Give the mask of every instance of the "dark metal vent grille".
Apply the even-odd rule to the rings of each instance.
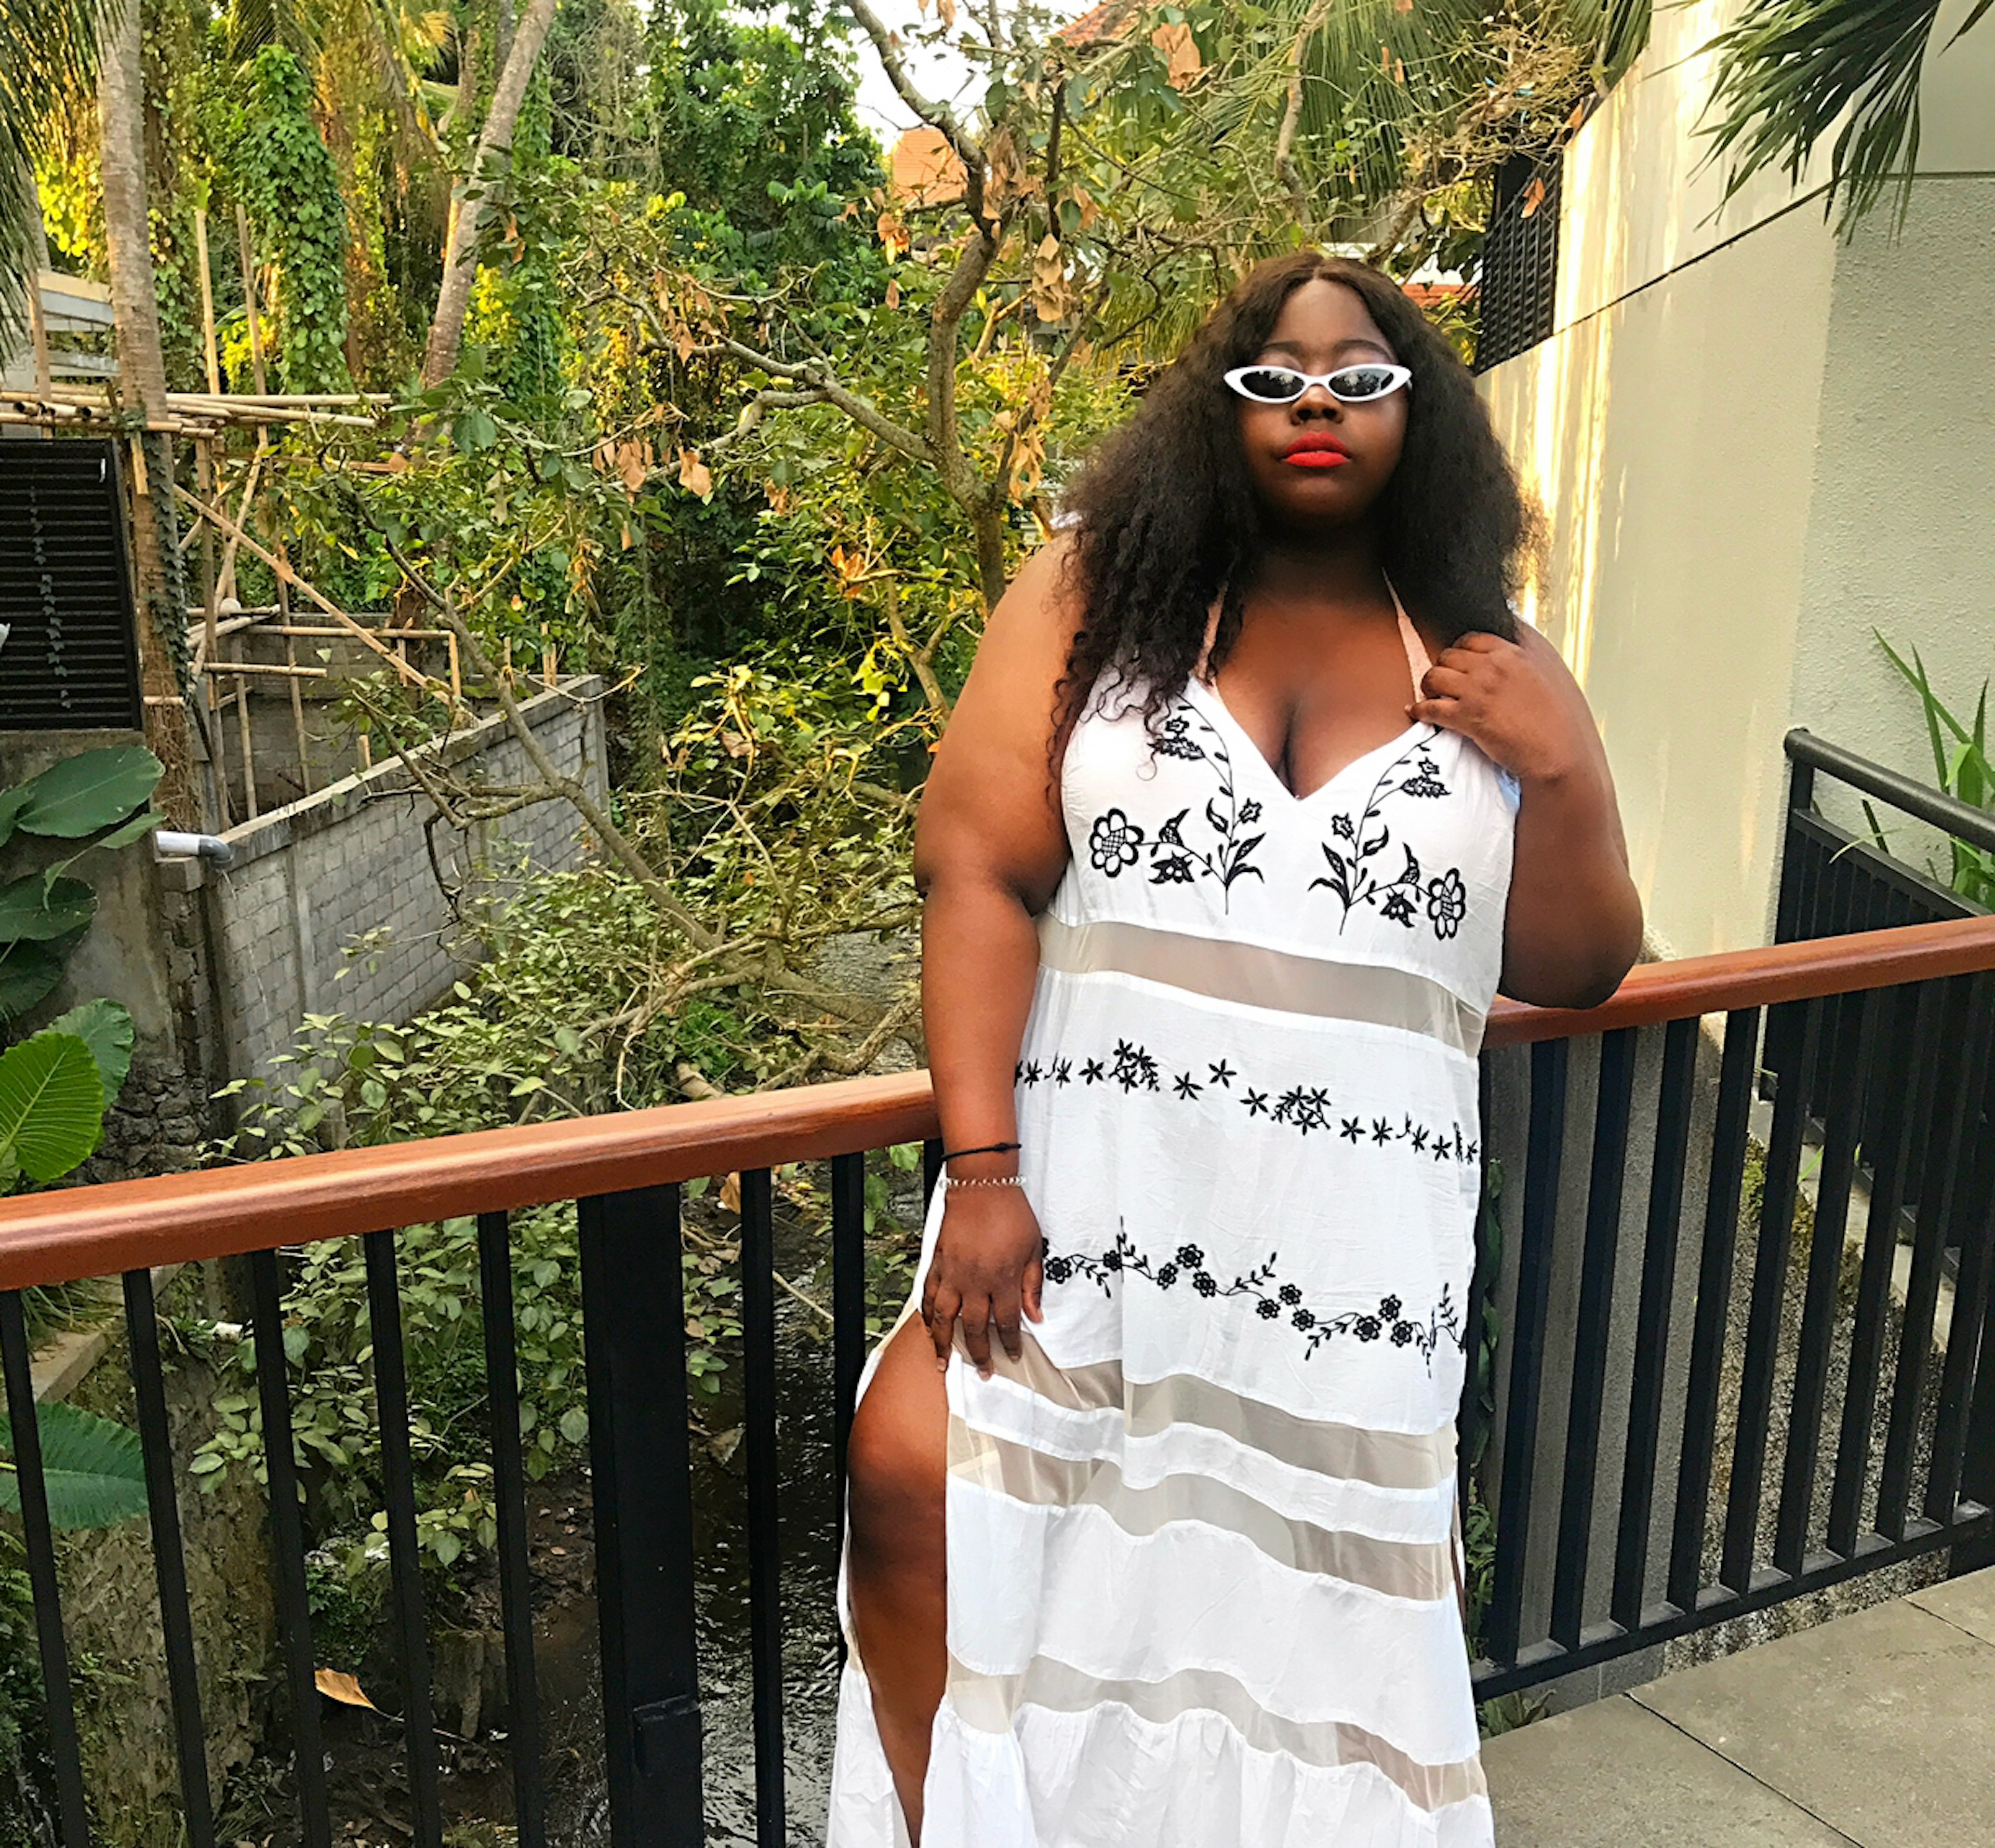
[[[115,441],[66,439],[0,441],[0,622],[8,627],[0,646],[0,730],[141,726],[142,718],[122,484]]]
[[[1557,272],[1561,165],[1556,157],[1543,170],[1523,157],[1508,161],[1496,175],[1490,224],[1483,245],[1478,287],[1479,317],[1475,369],[1480,373],[1517,355],[1547,337],[1553,330]]]

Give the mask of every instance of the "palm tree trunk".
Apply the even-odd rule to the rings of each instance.
[[[127,0],[106,19],[98,88],[103,204],[122,393],[149,422],[167,415],[167,390],[149,227],[140,12],[137,0]],[[187,596],[178,559],[170,443],[163,434],[149,433],[137,439],[132,479],[132,550],[138,597],[135,613],[148,740],[167,768],[160,788],[161,806],[180,825],[200,825],[197,783],[181,682]]]
[[[455,369],[476,272],[476,249],[480,232],[499,188],[527,87],[551,23],[558,0],[532,0],[515,31],[479,139],[469,176],[455,188],[444,260],[442,283],[424,362],[423,381],[427,388],[441,383]]]

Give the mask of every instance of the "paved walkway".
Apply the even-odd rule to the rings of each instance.
[[[1501,1848],[1986,1848],[1995,1843],[1995,1568],[1677,1674],[1492,1740],[1484,1749]]]

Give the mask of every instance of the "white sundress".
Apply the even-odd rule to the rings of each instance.
[[[1477,1049],[1499,977],[1513,844],[1516,785],[1468,740],[1423,724],[1356,760],[1306,798],[1289,792],[1213,689],[1194,677],[1149,733],[1136,690],[1094,696],[1069,740],[1061,785],[1073,860],[1040,926],[1041,963],[1015,1079],[1023,1183],[1046,1239],[1045,1318],[987,1382],[958,1350],[948,1369],[948,1685],[932,1733],[922,1848],[1481,1848],[1493,1842],[1461,1619],[1455,1439],[1480,1173]],[[829,1848],[904,1848],[908,1841],[855,1649],[841,1686]],[[1416,682],[1427,658],[1401,613]],[[938,1188],[927,1225],[924,1270],[941,1220]]]

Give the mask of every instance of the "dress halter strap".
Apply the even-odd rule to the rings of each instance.
[[[1424,644],[1404,609],[1396,589],[1387,578],[1386,584],[1395,606],[1399,631],[1406,658],[1416,698],[1420,697],[1422,682],[1433,664]]]

